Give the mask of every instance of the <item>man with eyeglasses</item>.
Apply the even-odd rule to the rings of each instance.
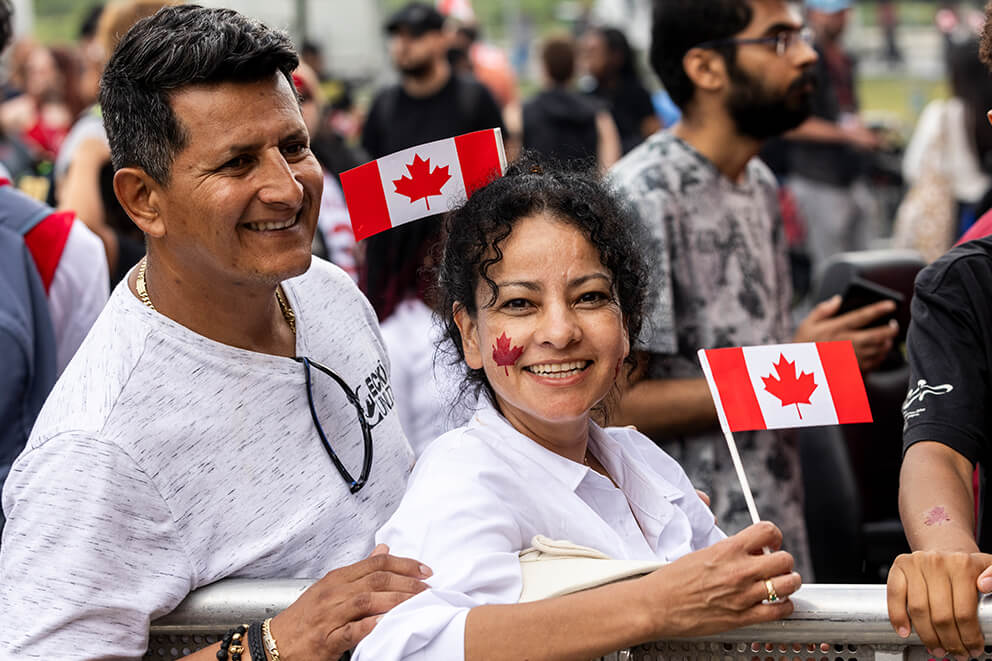
[[[812,340],[851,339],[863,367],[870,367],[885,357],[896,331],[893,327],[856,331],[891,308],[881,304],[836,317],[839,299],[817,307],[794,333],[790,312],[791,286],[775,179],[767,167],[755,157],[765,140],[800,125],[808,116],[815,82],[812,71],[817,59],[800,16],[785,0],[666,0],[655,4],[650,62],[684,117],[670,130],[657,133],[618,162],[609,175],[627,197],[656,244],[657,291],[642,340],[643,377],[627,386],[617,417],[649,434],[682,464],[697,487],[711,494],[713,510],[727,532],[737,532],[751,523],[696,355],[696,349]],[[805,581],[812,579],[802,504],[802,488],[798,452],[793,435],[764,431],[736,434],[760,515],[777,523]]]
[[[5,615],[0,658],[139,659],[146,650],[150,621],[169,612],[192,590],[226,577],[319,579],[297,602],[271,620],[269,630],[283,659],[335,661],[372,629],[378,616],[424,588],[429,569],[372,546],[373,535],[398,505],[413,459],[392,406],[387,360],[373,311],[346,274],[309,254],[321,195],[321,169],[313,155],[291,74],[299,61],[287,37],[230,10],[174,5],[139,23],[124,36],[103,74],[101,101],[114,164],[116,197],[147,238],[147,256],[122,282],[47,401],[24,451],[13,465],[2,496],[8,521],[0,550],[0,611]],[[216,643],[190,658],[219,659]]]

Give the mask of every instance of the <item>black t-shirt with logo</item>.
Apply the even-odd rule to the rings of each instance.
[[[981,466],[984,474],[992,465],[992,409],[992,290],[992,236],[969,242],[953,249],[919,274],[916,283],[907,346],[911,371],[910,390],[903,406],[904,426],[904,452],[912,444],[921,441],[937,441],[950,447],[972,462]],[[985,551],[992,551],[992,508],[980,505],[979,546]]]

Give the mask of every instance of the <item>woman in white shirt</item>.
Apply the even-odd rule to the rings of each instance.
[[[429,589],[388,612],[356,649],[356,661],[404,659],[588,659],[650,640],[714,632],[786,616],[793,608],[787,597],[801,585],[790,555],[782,550],[762,555],[764,545],[777,550],[782,534],[766,521],[727,539],[677,463],[636,430],[600,427],[594,420],[607,419],[633,339],[640,330],[648,273],[629,223],[615,199],[593,177],[547,170],[536,163],[520,162],[450,215],[439,279],[438,309],[454,349],[468,365],[468,384],[481,394],[479,408],[468,425],[446,433],[429,445],[417,464],[399,509],[376,536],[396,554],[419,558],[434,570]],[[671,562],[645,576],[559,597],[519,604],[522,582],[519,556],[536,534],[593,548],[615,559]]]

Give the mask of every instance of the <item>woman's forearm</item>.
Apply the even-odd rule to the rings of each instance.
[[[543,661],[586,661],[623,648],[646,642],[654,638],[649,610],[644,601],[644,590],[638,588],[639,580],[617,583],[561,597],[521,604],[480,606],[469,611],[465,627],[465,661],[519,660],[539,655]]]

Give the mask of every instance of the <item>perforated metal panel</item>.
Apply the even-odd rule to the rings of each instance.
[[[175,659],[179,659],[220,640],[223,634],[216,635],[190,634],[166,634],[154,635],[150,637],[148,650],[143,658],[147,661],[171,661]]]

